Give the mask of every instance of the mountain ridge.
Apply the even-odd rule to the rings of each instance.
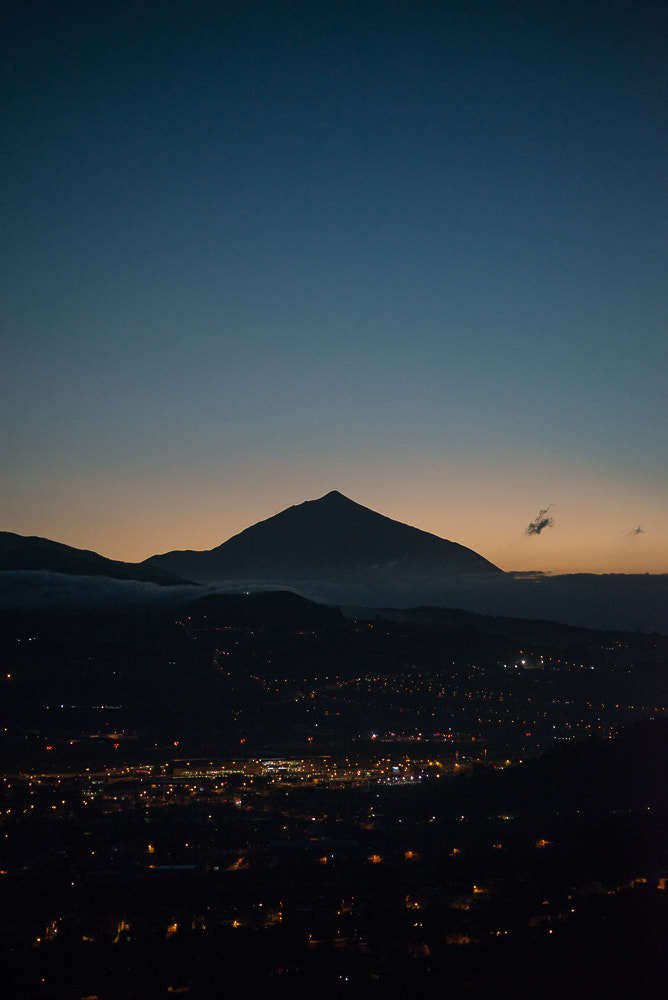
[[[158,567],[146,567],[139,563],[129,563],[107,558],[91,550],[81,549],[38,536],[25,536],[10,532],[0,531],[0,571],[44,571],[74,576],[103,576],[111,579],[144,582],[167,586],[191,582],[176,577],[171,573]]]

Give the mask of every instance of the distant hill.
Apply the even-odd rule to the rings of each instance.
[[[174,551],[148,558],[143,565],[170,571],[197,582],[232,580],[272,580],[293,582],[295,586],[304,580],[334,583],[350,582],[388,584],[414,577],[449,578],[467,575],[504,576],[500,569],[469,548],[394,520],[354,502],[337,491],[333,491],[319,499],[296,505],[250,527],[210,551]]]
[[[0,571],[41,571],[78,576],[97,576],[120,580],[128,580],[166,585],[171,585],[188,582],[161,568],[112,560],[87,550],[83,550],[36,536],[23,536],[9,532],[0,532]]]
[[[272,591],[246,594],[222,593],[208,594],[184,605],[180,612],[194,625],[206,624],[210,627],[214,624],[225,627],[260,629],[306,630],[333,627],[341,628],[345,617],[339,609],[315,603],[292,592]]]

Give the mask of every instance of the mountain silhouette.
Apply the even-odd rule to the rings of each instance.
[[[97,576],[120,580],[127,580],[169,585],[187,582],[176,577],[170,572],[159,567],[152,567],[109,559],[89,550],[83,550],[36,536],[23,536],[10,532],[0,532],[0,571],[46,571],[74,576]]]
[[[148,558],[143,565],[166,570],[200,583],[225,580],[279,580],[297,585],[305,579],[338,583],[348,580],[387,582],[414,577],[451,578],[466,575],[503,576],[501,569],[467,547],[394,520],[354,502],[337,491],[332,491],[319,499],[295,505],[246,529],[215,548],[207,551],[174,551]]]
[[[95,605],[161,600],[174,604],[179,585],[195,584],[195,597],[207,583],[211,590],[228,592],[290,591],[316,603],[347,608],[351,614],[360,608],[447,608],[485,615],[556,622],[582,628],[668,633],[668,574],[577,574],[505,573],[472,549],[386,517],[333,491],[318,499],[295,505],[248,528],[209,551],[171,551],[137,563],[125,563],[47,539],[0,532],[0,607]]]

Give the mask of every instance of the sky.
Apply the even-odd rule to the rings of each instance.
[[[45,537],[130,562],[178,548],[208,549],[280,509],[336,490],[388,516],[469,546],[507,571],[668,573],[667,212],[668,14],[658,1],[356,0],[229,0],[5,0],[0,28],[3,83],[0,179],[3,221],[0,328],[0,529]],[[528,525],[546,508],[552,523],[529,535]]]

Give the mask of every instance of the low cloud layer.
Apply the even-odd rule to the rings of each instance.
[[[547,508],[541,509],[535,519],[531,521],[526,529],[526,535],[540,535],[545,528],[551,528],[554,523],[553,517],[549,514],[552,504],[549,504]]]
[[[668,633],[668,575],[578,574],[552,576],[538,573],[449,578],[419,576],[385,581],[375,578],[344,580],[224,580],[204,586],[161,587],[153,584],[93,577],[78,577],[41,571],[0,571],[0,610],[71,612],[90,610],[174,609],[207,594],[270,590],[290,590],[314,601],[334,606],[377,608],[407,608],[426,607],[455,608],[482,614],[557,621],[581,627]]]
[[[114,579],[98,576],[85,576],[64,574],[43,570],[0,571],[0,607],[14,610],[31,609],[86,609],[99,610],[122,609],[139,605],[160,606],[174,606],[196,598],[206,592],[205,588],[187,585],[166,587],[151,583]]]

